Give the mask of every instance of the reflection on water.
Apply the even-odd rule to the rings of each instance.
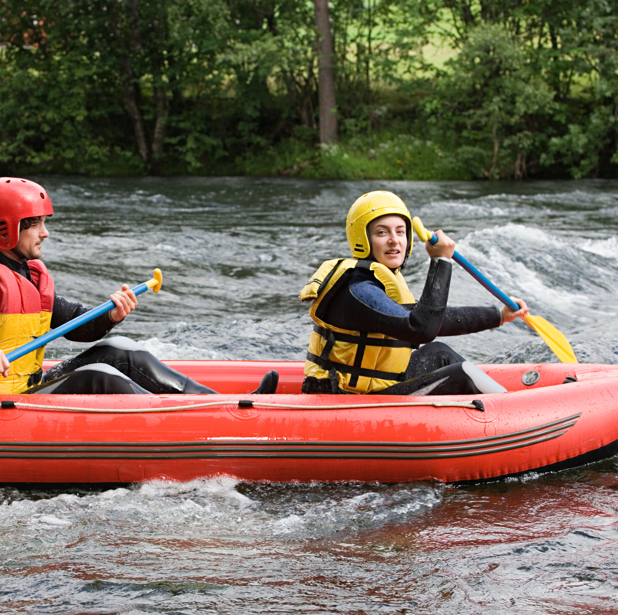
[[[464,487],[422,483],[391,485],[339,484],[279,485],[239,483],[228,476],[182,484],[159,482],[128,488],[0,488],[0,612],[13,613],[456,613],[615,613],[618,596],[618,466],[615,459],[570,472]],[[161,358],[241,358],[302,359],[311,324],[297,293],[321,261],[348,253],[343,226],[348,207],[364,191],[386,187],[374,182],[320,182],[199,178],[108,180],[38,178],[49,190],[56,211],[43,252],[61,295],[97,306],[123,281],[134,285],[151,277],[154,266],[163,269],[163,291],[140,297],[140,307],[117,331],[140,341]],[[617,363],[618,343],[615,290],[618,286],[618,182],[591,182],[507,184],[442,182],[390,182],[387,188],[397,191],[428,228],[443,228],[458,241],[458,250],[508,293],[525,298],[533,311],[566,333],[581,361]],[[476,361],[554,361],[554,356],[524,323],[449,341],[458,351]],[[452,304],[489,304],[495,301],[463,272],[456,270],[451,291]],[[418,241],[405,274],[414,292],[420,295],[428,260]],[[67,357],[85,346],[57,339],[48,349],[48,357]]]
[[[77,493],[69,488],[31,494],[4,489],[0,509],[0,548],[2,553],[0,605],[8,612],[38,612],[41,604],[55,604],[54,612],[123,613],[266,612],[507,613],[516,611],[532,613],[602,612],[616,596],[618,478],[614,461],[583,470],[516,481],[459,488],[428,484],[395,485],[325,484],[293,485],[239,484],[227,477],[180,484],[156,482],[141,486]]]

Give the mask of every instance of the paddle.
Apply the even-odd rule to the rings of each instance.
[[[60,326],[16,349],[6,354],[7,359],[11,362],[24,356],[57,338],[64,335],[80,326],[109,311],[115,307],[113,301],[109,300],[99,306]],[[157,268],[152,279],[137,286],[132,289],[135,295],[141,294],[152,288],[154,293],[158,293],[162,284],[162,272]]]
[[[536,331],[562,363],[578,363],[575,355],[566,337],[557,329],[546,320],[539,316],[527,314],[523,319],[532,329]],[[519,307],[514,301],[498,288],[474,266],[456,251],[453,256],[454,260],[492,294],[513,311],[517,311]],[[432,245],[438,242],[437,236],[426,229],[418,217],[414,217],[413,222],[414,229],[421,241],[429,241]]]

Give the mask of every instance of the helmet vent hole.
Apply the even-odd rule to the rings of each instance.
[[[43,193],[40,193],[40,195],[41,199],[45,199],[45,197]]]
[[[22,180],[24,179],[20,180],[23,182],[21,183],[26,183],[26,180]]]
[[[10,180],[6,180],[6,183],[10,183],[11,180],[9,179]]]

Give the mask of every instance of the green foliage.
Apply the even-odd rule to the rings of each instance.
[[[405,135],[378,134],[369,139],[365,138],[357,138],[348,143],[331,145],[319,152],[314,163],[301,172],[303,177],[348,179],[360,179],[365,178],[419,180],[468,179],[471,177],[451,153],[445,153],[443,149],[432,142]]]
[[[304,177],[434,179],[615,176],[618,166],[618,16],[614,0],[333,0],[330,6],[335,48],[337,107],[341,142],[322,150],[318,145],[318,89],[314,8],[311,0],[46,0],[1,0],[0,97],[0,173],[166,174],[206,174],[295,175]],[[450,59],[434,64],[428,59],[427,49],[443,49]]]
[[[521,177],[526,174],[526,160],[537,153],[547,138],[537,127],[550,120],[555,110],[554,93],[532,68],[524,52],[502,25],[484,24],[472,29],[459,54],[447,63],[451,71],[441,78],[436,94],[426,99],[425,104],[434,124],[449,141],[460,147],[460,155],[476,176],[493,179],[506,176]]]
[[[430,94],[424,101],[438,139],[444,143],[455,143],[475,174],[480,177],[523,177],[530,175],[615,176],[618,160],[617,149],[616,116],[618,112],[618,23],[614,3],[603,0],[577,0],[568,3],[561,0],[531,0],[524,2],[452,0],[443,4],[451,10],[454,27],[451,32],[451,42],[460,47],[460,53],[448,63],[451,71],[439,76],[435,94]]]
[[[358,136],[323,148],[294,138],[282,142],[257,155],[251,154],[238,161],[238,167],[245,175],[263,175],[295,176],[317,179],[361,179],[365,178],[422,180],[471,179],[471,175],[460,162],[458,156],[444,150],[436,144],[408,135],[398,135],[388,132],[375,132],[370,136]]]

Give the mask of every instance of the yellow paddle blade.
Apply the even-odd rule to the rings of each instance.
[[[524,319],[527,324],[540,335],[549,347],[559,359],[562,363],[578,363],[571,345],[563,334],[545,319],[539,316],[528,314]]]

